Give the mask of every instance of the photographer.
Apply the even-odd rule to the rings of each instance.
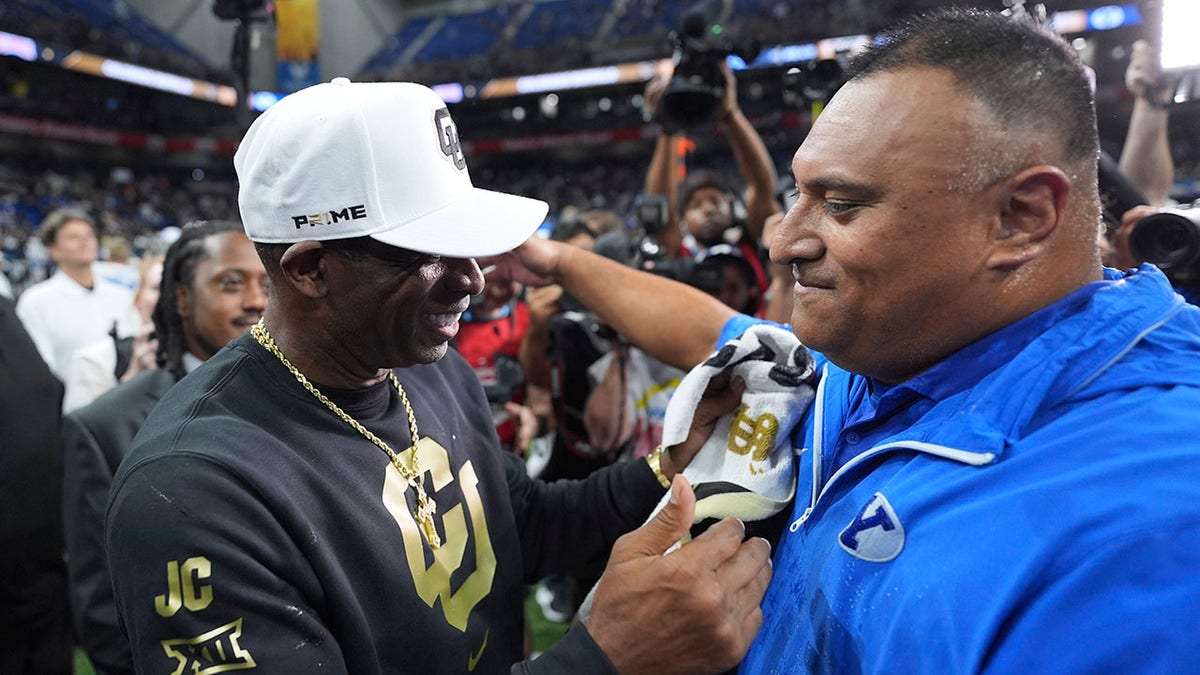
[[[1200,273],[1200,257],[1197,253],[1200,246],[1200,211],[1163,210],[1149,205],[1139,205],[1125,212],[1121,218],[1121,223],[1101,248],[1105,266],[1123,270],[1132,269],[1147,261],[1158,265],[1167,275],[1176,291],[1193,305],[1200,305],[1200,284],[1196,281]],[[1185,250],[1191,250],[1190,262],[1173,265],[1164,260],[1145,260],[1151,257],[1158,258],[1154,253],[1171,251],[1166,257],[1179,256]],[[1191,237],[1176,239],[1187,230],[1191,231]],[[1164,232],[1163,226],[1176,230],[1172,233]],[[1180,244],[1190,239],[1190,247]],[[1131,245],[1135,230],[1137,242]],[[1188,257],[1184,252],[1181,257]]]
[[[1130,62],[1126,72],[1126,86],[1135,98],[1123,151],[1118,165],[1114,167],[1109,157],[1101,157],[1101,193],[1109,232],[1100,242],[1104,265],[1124,270],[1132,269],[1146,261],[1161,268],[1178,292],[1194,305],[1200,302],[1200,211],[1161,208],[1171,203],[1169,193],[1174,177],[1174,167],[1167,136],[1171,87],[1159,66],[1157,52],[1146,40],[1138,40],[1132,45]]]
[[[681,145],[688,142],[681,130],[667,123],[657,142],[645,182],[645,194],[664,196],[668,201],[670,223],[679,227],[667,227],[657,238],[670,257],[695,254],[700,249],[723,243],[735,244],[755,268],[760,301],[768,285],[762,236],[766,220],[782,211],[773,196],[778,174],[762,139],[738,105],[736,78],[727,64],[723,62],[718,66],[724,79],[724,94],[716,113],[716,130],[727,138],[741,176],[746,185],[742,198],[745,208],[745,218],[739,222],[734,213],[734,195],[718,173],[700,170],[684,176]],[[663,100],[673,80],[668,76],[659,76],[648,83],[645,94],[647,114],[662,118]]]

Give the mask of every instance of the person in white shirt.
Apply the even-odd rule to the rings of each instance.
[[[50,278],[27,289],[18,299],[16,311],[43,359],[59,379],[65,379],[67,365],[76,350],[107,336],[127,313],[134,297],[131,290],[108,282],[93,271],[99,249],[94,223],[85,212],[70,210],[57,210],[47,215],[41,227],[41,238],[58,269]]]
[[[158,301],[163,273],[163,255],[151,255],[144,258],[139,268],[138,278],[132,305],[124,321],[120,322],[115,336],[107,336],[75,351],[66,369],[65,382],[66,389],[63,407],[64,413],[83,407],[106,391],[144,371],[155,367],[155,357],[157,346],[151,314]]]

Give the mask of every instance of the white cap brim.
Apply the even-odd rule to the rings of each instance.
[[[426,214],[412,219],[397,227],[368,235],[374,239],[390,245],[425,253],[460,258],[498,255],[514,249],[531,236],[543,222],[548,211],[548,204],[542,201],[505,193],[472,187],[460,199]]]

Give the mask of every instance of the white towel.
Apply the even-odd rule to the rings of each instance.
[[[683,472],[697,494],[694,536],[709,523],[732,515],[750,524],[773,516],[790,504],[794,496],[796,482],[793,451],[790,440],[792,431],[815,394],[815,372],[812,357],[789,330],[771,324],[754,325],[686,375],[668,405],[664,420],[663,447],[682,442],[688,435],[695,409],[710,381],[727,369],[747,383],[739,407],[717,421],[712,435]],[[650,518],[665,506],[668,496],[664,496]]]
[[[794,454],[790,440],[793,430],[815,395],[816,373],[812,357],[789,330],[770,324],[751,326],[742,336],[730,341],[685,376],[669,402],[664,419],[663,447],[668,447],[686,440],[697,405],[712,378],[731,368],[733,376],[742,378],[746,384],[739,407],[718,420],[710,437],[683,472],[695,490],[697,502],[690,538],[724,517],[737,517],[747,525],[747,534],[769,534],[755,530],[754,525],[780,513],[793,501],[796,483]],[[590,614],[594,590],[593,586],[576,616],[585,624]],[[667,492],[647,520],[653,519],[670,498]],[[686,542],[677,542],[668,553]]]

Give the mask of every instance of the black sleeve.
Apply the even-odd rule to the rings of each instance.
[[[72,619],[80,643],[98,671],[102,673],[133,673],[132,659],[127,640],[118,625],[103,539],[104,511],[115,467],[110,466],[96,437],[87,426],[72,414],[64,418],[65,459],[63,513]]]
[[[191,672],[200,665],[227,670],[253,668],[272,673],[307,673],[321,663],[321,672],[336,675],[347,672],[340,646],[321,619],[320,590],[302,552],[258,493],[223,467],[203,457],[178,451],[123,469],[114,485],[106,519],[106,542],[118,613],[125,627],[139,673]]]
[[[571,571],[582,565],[603,559],[617,538],[642,524],[666,492],[643,459],[618,463],[599,470],[582,480],[562,480],[549,483],[529,478],[522,460],[511,453],[505,453],[507,479],[525,562],[525,579],[530,583],[550,573]]]
[[[565,635],[535,660],[516,663],[512,667],[509,675],[557,675],[561,673],[570,673],[574,675],[620,675],[589,634],[583,625],[576,622]]]

